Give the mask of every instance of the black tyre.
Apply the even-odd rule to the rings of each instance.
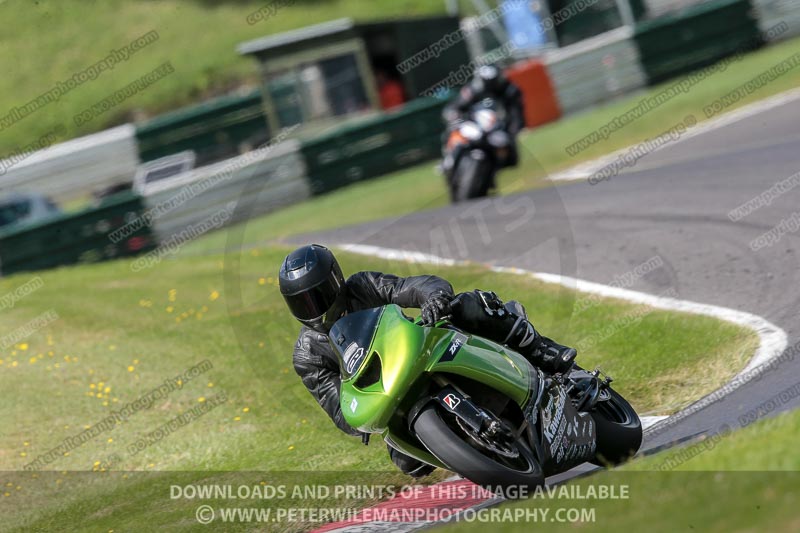
[[[597,449],[595,458],[592,463],[601,466],[612,466],[624,462],[633,456],[639,449],[642,443],[643,433],[640,419],[630,404],[620,395],[612,389],[606,389],[609,395],[608,399],[599,401],[594,409],[590,413],[596,423],[597,437]]]
[[[468,431],[461,427],[453,415],[445,412],[436,404],[430,404],[420,412],[414,424],[414,430],[418,438],[428,450],[451,470],[482,486],[495,490],[498,488],[516,490],[522,486],[530,489],[544,484],[544,474],[528,445],[520,440],[502,450],[490,450],[480,444]]]
[[[465,153],[460,159],[454,173],[453,184],[452,198],[454,202],[459,202],[481,197],[486,196],[488,192],[488,188],[491,181],[491,162],[485,158],[481,160],[476,159]]]

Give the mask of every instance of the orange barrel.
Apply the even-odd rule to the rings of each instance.
[[[520,88],[523,96],[526,126],[532,127],[556,120],[561,116],[561,112],[556,94],[545,66],[541,61],[533,59],[521,62],[514,65],[505,71],[507,78]]]

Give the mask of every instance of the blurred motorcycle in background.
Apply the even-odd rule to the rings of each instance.
[[[445,138],[444,159],[441,168],[450,191],[451,201],[454,203],[486,196],[495,186],[495,173],[509,164],[514,141],[506,130],[505,111],[496,101],[490,98],[485,98],[474,105],[464,114],[452,115],[446,118],[448,122]]]

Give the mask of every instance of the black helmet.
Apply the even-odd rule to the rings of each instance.
[[[319,332],[327,334],[333,324],[345,310],[346,292],[345,281],[338,263],[331,251],[324,246],[313,244],[296,249],[286,257],[279,271],[279,284],[281,292],[293,316],[303,324]]]
[[[484,65],[475,70],[475,84],[478,89],[492,93],[497,93],[505,86],[505,79],[500,69],[493,65]]]

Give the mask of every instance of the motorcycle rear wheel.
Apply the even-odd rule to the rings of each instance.
[[[595,458],[590,462],[599,466],[613,466],[624,462],[632,457],[640,448],[643,436],[641,421],[632,406],[617,392],[609,388],[607,390],[610,396],[607,400],[599,401],[590,413],[595,422],[597,434],[597,449]]]

